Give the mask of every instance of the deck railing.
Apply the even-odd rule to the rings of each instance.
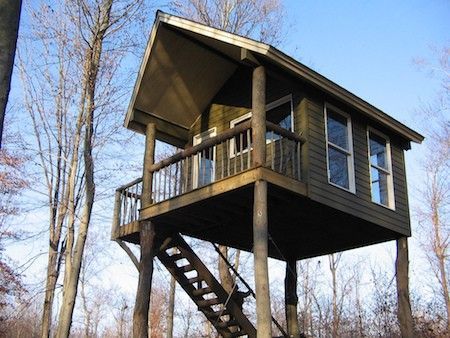
[[[141,207],[142,182],[142,178],[138,178],[129,183],[118,188],[115,193],[115,201],[113,222],[112,231],[113,237],[120,226],[131,223],[139,219],[139,211]]]
[[[152,176],[152,203],[157,203],[188,192],[222,179],[252,168],[252,156],[251,121],[248,120],[216,136],[210,138],[195,146],[182,150],[174,155],[150,166]],[[301,149],[304,139],[298,134],[285,129],[267,120],[266,125],[266,159],[265,166],[283,175],[296,179],[301,181]],[[142,190],[142,178],[116,189],[115,216],[113,231],[122,225],[138,220]]]
[[[156,203],[201,187],[218,180],[238,173],[251,167],[251,142],[247,141],[251,139],[250,121],[247,121],[234,128],[228,130],[216,136],[210,138],[195,146],[185,149],[170,157],[153,165],[150,169],[153,175],[152,188],[153,186],[152,201]]]

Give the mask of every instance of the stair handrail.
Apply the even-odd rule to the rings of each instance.
[[[254,298],[256,299],[256,295],[252,288],[250,286],[243,278],[234,267],[222,253],[216,245],[215,243],[211,242],[216,251],[225,262],[230,269],[232,270],[235,275],[245,286]],[[288,335],[283,328],[279,322],[271,315],[271,318],[273,322],[277,327],[280,331],[284,337],[289,337]]]

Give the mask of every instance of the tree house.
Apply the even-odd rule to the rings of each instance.
[[[117,189],[112,238],[139,244],[144,251],[143,231],[151,230],[149,256],[157,256],[178,281],[220,333],[224,337],[241,336],[269,336],[263,322],[270,321],[267,284],[267,256],[288,262],[410,236],[410,229],[404,155],[411,142],[420,143],[424,137],[348,91],[271,46],[181,18],[158,12],[126,116],[125,127],[147,136],[143,176]],[[255,253],[255,276],[258,324],[256,329],[233,301],[225,305],[228,296],[179,234],[186,235]],[[178,153],[154,164],[154,148],[155,138],[182,149]],[[213,306],[224,304],[228,322]],[[197,278],[186,278],[187,271],[197,271]],[[168,248],[176,248],[176,254],[170,256]],[[188,265],[176,264],[182,259],[187,259]],[[215,298],[204,298],[207,293],[215,294]]]

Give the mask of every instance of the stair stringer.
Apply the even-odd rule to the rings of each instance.
[[[239,307],[229,296],[226,291],[182,237],[180,234],[175,234],[165,240],[157,256],[163,264],[174,277],[180,285],[199,308],[199,309],[223,337],[236,337],[246,335],[250,338],[256,338],[256,329]],[[209,299],[205,299],[201,293],[205,288],[200,284],[197,289],[194,285],[195,283],[203,283],[204,281],[211,292],[216,295],[218,304],[224,304],[225,310],[219,313],[212,308],[208,304]],[[197,273],[197,278],[188,278],[184,273],[195,270]],[[178,266],[175,261],[185,258],[189,263],[188,265]],[[170,255],[166,252],[171,248],[178,248],[179,254]],[[229,328],[233,326],[239,326],[241,330],[233,333]],[[226,315],[230,315],[236,324],[232,325],[232,320],[226,320],[222,318]]]

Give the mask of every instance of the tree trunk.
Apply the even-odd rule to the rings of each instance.
[[[69,336],[78,287],[78,283],[86,240],[90,223],[95,194],[94,169],[94,165],[92,152],[94,132],[95,96],[95,92],[101,57],[104,38],[106,31],[109,26],[112,4],[113,0],[104,0],[99,10],[100,16],[99,20],[94,28],[95,32],[92,36],[91,47],[85,56],[86,61],[85,66],[86,75],[84,79],[86,88],[85,126],[83,155],[84,165],[85,186],[84,187],[85,195],[83,209],[76,242],[73,248],[68,244],[69,255],[70,259],[66,261],[66,267],[64,279],[63,299],[61,309],[58,326],[57,337],[61,338]],[[74,235],[69,232],[68,238]]]
[[[300,337],[300,332],[298,323],[297,304],[298,306],[297,285],[297,271],[296,260],[287,260],[286,263],[285,288],[285,308],[286,316],[287,330],[289,337],[298,338]]]
[[[41,333],[41,338],[46,338],[50,337],[51,323],[52,315],[52,311],[54,296],[54,292],[56,285],[58,276],[57,267],[58,253],[58,249],[54,248],[55,244],[51,243],[49,249],[47,271],[46,283],[44,300],[44,304],[42,316]]]
[[[166,338],[172,338],[173,336],[174,313],[175,299],[176,285],[176,281],[175,279],[172,275],[171,278],[170,282],[169,299],[168,307],[167,322],[167,331]]]
[[[22,0],[0,0],[0,149],[2,144],[2,139],[4,119],[7,105],[14,62],[19,26],[21,8]]]
[[[253,242],[255,283],[257,323],[258,338],[269,338],[272,336],[271,331],[271,313],[269,283],[268,270],[268,228],[267,205],[267,182],[262,180],[257,180],[254,185],[253,227]],[[265,164],[266,154],[266,145],[265,141],[266,125],[265,102],[266,76],[264,67],[260,66],[253,70],[252,91],[252,130],[254,153],[253,162],[253,166],[260,166]]]
[[[148,338],[148,316],[150,300],[153,269],[154,245],[155,232],[153,224],[150,222],[143,222],[142,228],[140,232],[140,241],[141,255],[139,273],[139,278],[134,311],[133,316],[133,338]]]
[[[342,253],[338,253],[336,257],[334,254],[329,255],[329,267],[331,272],[332,278],[332,312],[333,316],[332,321],[332,337],[335,338],[339,337],[340,316],[340,312],[338,308],[337,285],[337,272],[338,264]]]
[[[219,256],[218,261],[218,267],[220,280],[222,285],[227,292],[230,293],[233,291],[234,283],[233,278],[230,272],[229,268],[227,264],[223,258]],[[219,245],[219,250],[222,254],[224,257],[228,259],[228,247],[223,245]]]
[[[396,271],[397,292],[398,308],[398,318],[400,326],[401,336],[404,338],[410,338],[414,337],[413,324],[409,293],[409,276],[408,245],[406,237],[397,238],[397,248]]]

